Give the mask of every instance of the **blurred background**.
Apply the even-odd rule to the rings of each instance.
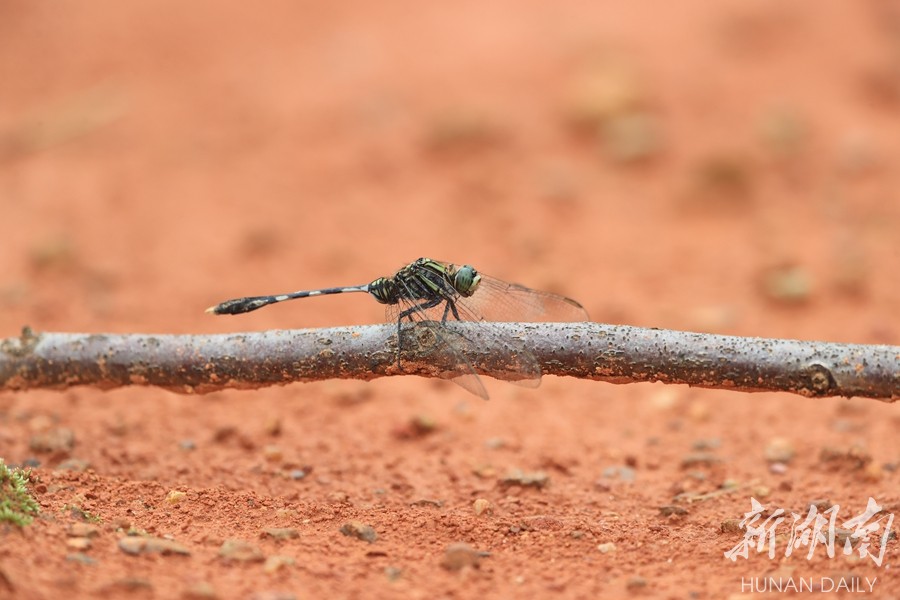
[[[203,309],[228,298],[370,282],[422,256],[471,265],[494,277],[572,296],[599,322],[755,336],[900,345],[900,6],[892,0],[610,2],[507,0],[488,2],[233,2],[4,0],[0,5],[0,338],[18,335],[24,324],[38,331],[200,333],[381,323],[384,308],[361,293],[299,300],[238,317],[211,317]],[[585,598],[644,587],[676,597],[722,597],[743,591],[734,579],[766,572],[780,563],[725,561],[721,555],[741,538],[723,525],[749,511],[751,494],[771,508],[799,509],[816,499],[842,504],[841,519],[862,511],[869,496],[900,512],[898,407],[874,401],[807,398],[646,384],[621,386],[548,377],[537,392],[488,380],[488,404],[444,383],[399,376],[368,383],[337,381],[192,397],[143,388],[0,395],[0,459],[37,468],[45,510],[60,517],[41,521],[29,542],[4,551],[1,571],[50,584],[45,598],[78,589],[90,597],[134,573],[135,561],[115,548],[115,537],[128,528],[176,537],[195,553],[190,562],[140,562],[159,597],[191,596],[196,577],[218,583],[217,540],[236,536],[297,558],[299,568],[234,583],[244,598],[276,580],[320,597],[345,584],[355,597],[381,597],[400,589],[431,598],[435,589],[504,589],[497,597],[525,597],[581,589]],[[90,555],[101,566],[74,570],[62,544],[73,506],[97,516],[103,528]],[[443,548],[462,539],[492,553],[488,568],[467,579],[440,567]],[[378,553],[366,554],[337,530],[344,518],[368,522],[379,532]],[[897,571],[824,559],[793,562],[816,576],[846,567],[881,579]],[[546,472],[553,483],[540,491],[496,483],[509,469]],[[302,539],[276,543],[259,538],[263,525],[296,527]],[[706,499],[671,517],[657,509],[686,493]],[[470,506],[475,497],[486,499],[494,512],[478,521]],[[165,502],[172,488],[187,494],[177,507]],[[617,543],[617,553],[601,554],[597,544]]]
[[[270,2],[262,9],[241,3],[103,2],[81,5],[11,0],[0,7],[0,262],[0,331],[13,336],[25,322],[40,330],[194,332],[378,322],[382,307],[356,295],[275,307],[235,320],[204,316],[202,308],[229,297],[367,282],[422,255],[475,265],[493,276],[571,295],[598,321],[766,336],[897,343],[900,119],[900,9],[889,1],[791,3],[761,2],[616,3],[468,2],[448,4]]]

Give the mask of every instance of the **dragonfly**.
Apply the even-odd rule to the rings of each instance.
[[[344,293],[365,292],[386,307],[386,321],[397,325],[398,347],[398,368],[402,371],[400,363],[401,326],[405,323],[429,327],[435,338],[434,348],[450,366],[442,370],[440,376],[487,400],[488,395],[483,383],[466,356],[465,348],[473,348],[473,343],[445,325],[452,321],[473,321],[490,328],[492,322],[579,322],[588,320],[588,314],[581,304],[567,297],[505,282],[479,272],[472,265],[460,265],[422,257],[403,267],[390,276],[379,277],[368,284],[299,291],[282,294],[234,298],[208,308],[206,312],[218,315],[236,315],[250,312],[269,305],[295,299]],[[515,349],[517,378],[512,382],[530,387],[539,385],[542,374],[539,362],[520,340],[510,341]]]

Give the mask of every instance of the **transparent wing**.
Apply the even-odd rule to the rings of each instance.
[[[587,312],[579,303],[571,299],[557,294],[536,290],[517,284],[511,284],[481,273],[481,283],[471,297],[456,296],[456,306],[460,320],[483,321],[488,328],[490,322],[580,322],[589,320]],[[516,384],[529,387],[538,387],[542,374],[540,365],[523,340],[512,339],[510,343],[516,352],[516,371],[525,378],[512,381]]]
[[[516,284],[512,284],[482,274],[481,283],[472,296],[459,301],[466,306],[468,314],[478,315],[485,321],[513,322],[580,322],[589,320],[586,310],[577,302],[564,296],[532,289]]]
[[[478,302],[472,301],[483,288],[480,287],[472,297],[457,297],[455,306],[460,320],[482,322],[482,326],[489,329],[492,322],[505,321],[512,322],[533,320],[515,317],[518,304],[514,299],[506,298],[499,294],[482,296],[483,300]],[[510,382],[525,387],[538,387],[542,376],[542,371],[539,363],[523,340],[506,338],[515,355],[515,371],[520,375],[521,379],[515,379]],[[507,315],[508,318],[496,318],[500,315]],[[455,318],[451,312],[448,320]],[[492,299],[500,303],[498,306]]]
[[[386,318],[388,322],[399,323],[398,328],[409,322],[417,327],[421,327],[424,333],[430,334],[427,338],[429,343],[425,345],[429,356],[435,356],[437,362],[444,365],[441,377],[459,385],[468,391],[486,400],[488,395],[483,383],[464,353],[471,341],[458,333],[450,331],[441,325],[448,300],[454,301],[456,293],[452,288],[440,291],[439,303],[430,307],[424,306],[428,301],[402,298],[398,304],[386,306]],[[450,319],[454,318],[451,311]],[[424,347],[420,343],[420,350]]]

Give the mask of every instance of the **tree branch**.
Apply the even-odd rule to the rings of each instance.
[[[432,378],[451,367],[452,358],[434,350],[433,328],[423,325],[403,328],[401,357],[402,371],[397,364],[397,327],[388,325],[210,335],[78,334],[51,333],[37,334],[26,328],[20,337],[0,340],[0,391],[67,388],[82,385],[106,389],[130,385],[151,385],[182,393],[205,393],[229,388],[252,389],[277,384],[338,378],[367,379],[408,373]],[[844,344],[725,336],[587,323],[491,323],[491,328],[479,323],[459,322],[444,325],[467,343],[458,345],[477,373],[511,381],[517,379],[516,347],[527,347],[540,363],[543,373],[619,383],[659,381],[667,383],[745,391],[783,391],[808,396],[861,396],[893,402],[900,399],[900,346]]]

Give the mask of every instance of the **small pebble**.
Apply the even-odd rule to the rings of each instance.
[[[68,508],[69,514],[73,519],[78,519],[84,522],[97,522],[100,520],[98,516],[93,514],[89,511],[78,505],[70,505],[65,508]]]
[[[473,503],[473,509],[477,517],[485,513],[490,514],[494,511],[493,510],[490,502],[483,498],[477,498]]]
[[[67,530],[67,535],[74,537],[82,537],[91,538],[99,535],[99,530],[97,526],[89,523],[77,522],[70,525]]]
[[[709,467],[717,464],[721,462],[721,458],[710,452],[694,452],[683,456],[681,463],[681,468],[687,468],[701,466]]]
[[[496,476],[497,471],[495,467],[489,464],[484,464],[476,466],[472,469],[472,473],[476,476],[482,479],[491,478]]]
[[[241,562],[261,562],[265,560],[263,552],[257,547],[245,541],[237,539],[227,539],[221,546],[218,553],[221,558]]]
[[[753,197],[754,187],[754,173],[750,162],[744,154],[726,151],[713,154],[700,159],[690,168],[691,181],[687,198],[688,203],[707,209],[736,209],[746,206]]]
[[[47,414],[36,414],[28,420],[28,427],[31,432],[35,433],[47,431],[54,426],[55,420]]]
[[[265,422],[264,429],[265,433],[273,437],[279,436],[282,432],[283,428],[282,419],[277,416],[272,416]]]
[[[194,584],[185,589],[181,596],[187,600],[213,600],[219,597],[213,585],[206,581],[202,581]]]
[[[734,518],[723,520],[720,524],[720,531],[723,533],[738,533],[742,532],[741,521],[742,520]]]
[[[299,538],[299,533],[296,529],[290,528],[267,528],[263,530],[263,534],[277,540],[286,540]]]
[[[541,471],[527,473],[517,469],[510,472],[498,482],[501,487],[509,487],[513,486],[530,487],[541,489],[547,486],[550,480],[548,475]]]
[[[423,499],[416,500],[410,503],[410,506],[415,507],[426,507],[441,508],[443,505],[443,501],[435,499],[429,498],[421,498]]]
[[[395,428],[393,433],[396,438],[408,440],[421,438],[431,434],[437,430],[438,425],[436,420],[432,416],[420,414],[413,417],[406,423]]]
[[[607,120],[602,128],[602,137],[605,148],[610,157],[619,162],[634,162],[650,158],[659,152],[662,146],[662,137],[659,124],[659,119],[647,112],[633,112],[633,113],[617,115],[611,119]]]
[[[436,116],[429,126],[424,138],[424,145],[428,150],[438,153],[471,153],[484,148],[492,147],[502,144],[507,135],[501,126],[496,123],[491,117],[475,112],[457,110]]]
[[[788,473],[788,466],[781,462],[774,462],[769,465],[769,471],[774,474],[782,475]]]
[[[481,554],[468,544],[463,542],[451,544],[447,547],[441,565],[446,569],[453,571],[461,570],[466,567],[478,567]]]
[[[350,502],[350,496],[345,492],[337,490],[339,491],[330,492],[327,496],[328,501],[335,504],[344,504]],[[326,484],[331,481],[326,478],[319,478],[319,483]]]
[[[238,431],[236,427],[232,425],[224,425],[217,428],[213,433],[213,441],[217,443],[224,443],[233,439],[238,435]]]
[[[597,550],[604,554],[615,552],[617,550],[616,545],[612,542],[607,542],[599,544],[598,543]]]
[[[714,333],[726,330],[730,330],[734,328],[740,316],[738,309],[734,306],[726,304],[719,305],[700,305],[690,308],[688,314],[690,329],[704,333]]]
[[[88,461],[72,457],[74,458],[69,458],[62,461],[56,466],[56,470],[61,471],[84,472],[90,467],[90,463]]]
[[[265,459],[270,462],[280,462],[283,458],[283,452],[280,446],[272,444],[270,444],[263,447],[263,455]]]
[[[625,585],[627,590],[634,591],[639,590],[645,588],[647,585],[647,580],[640,576],[632,576],[627,580]]]
[[[770,440],[765,447],[764,452],[764,456],[767,461],[771,463],[782,463],[787,464],[793,459],[796,453],[795,447],[789,439],[778,437]]]
[[[302,469],[294,469],[290,471],[289,475],[292,480],[299,480],[304,479],[307,475],[307,471]]]
[[[293,557],[278,555],[274,555],[265,559],[263,567],[264,572],[268,574],[272,574],[285,567],[293,566],[297,563]]]
[[[695,440],[692,444],[692,449],[696,451],[704,451],[713,450],[717,449],[721,447],[721,438],[709,438],[707,439],[701,439]]]
[[[843,433],[850,433],[861,430],[862,428],[860,424],[848,419],[835,419],[832,423],[832,427],[836,432]]]
[[[91,557],[86,554],[79,552],[67,554],[65,559],[68,561],[80,563],[86,565],[93,565],[97,563],[95,559]]]
[[[574,81],[568,94],[569,98],[564,107],[564,117],[573,131],[582,134],[595,135],[605,123],[621,115],[638,111],[648,104],[645,86],[635,67],[618,58],[603,58],[601,62],[592,66]]]
[[[61,427],[54,427],[52,428],[32,435],[29,442],[30,449],[36,452],[63,452],[68,453],[74,448],[75,442],[75,436],[73,431],[69,429]]]
[[[780,108],[768,111],[763,116],[758,127],[761,140],[775,157],[781,159],[795,157],[805,148],[809,140],[809,127],[802,114],[791,109]]]
[[[170,490],[165,499],[166,503],[174,505],[178,504],[183,501],[186,497],[186,493],[182,491],[178,490]]]
[[[297,600],[297,597],[293,593],[279,590],[267,590],[263,591],[259,591],[249,596],[248,600]]]
[[[810,501],[808,509],[814,506],[818,512],[823,512],[833,507],[835,505],[828,499],[821,498]]]
[[[762,292],[768,299],[785,304],[801,304],[809,300],[813,292],[813,284],[808,270],[802,266],[790,264],[783,264],[766,269],[761,275]]]
[[[832,468],[836,470],[857,470],[863,468],[872,461],[872,456],[862,447],[858,445],[854,445],[847,449],[838,448],[829,446],[822,448],[819,458],[820,462],[827,463]]]
[[[689,405],[687,412],[689,418],[695,422],[705,422],[709,420],[712,412],[708,404],[702,401],[696,400]]]
[[[652,408],[661,411],[668,410],[675,406],[680,397],[680,392],[673,387],[675,386],[667,386],[656,390],[650,398],[650,404]]]
[[[614,466],[608,467],[603,471],[603,477],[608,478],[617,478],[623,481],[631,482],[635,480],[635,471],[633,468],[626,466]]]
[[[134,555],[156,553],[165,555],[172,554],[189,555],[190,551],[184,546],[174,541],[161,538],[138,536],[127,536],[120,539],[118,543],[119,548],[125,553]]]
[[[91,539],[87,537],[71,537],[66,540],[66,546],[71,549],[81,551],[86,550],[91,548],[92,544]]]
[[[771,488],[763,485],[759,485],[752,488],[752,493],[754,497],[761,498],[765,498],[771,495]]]
[[[351,521],[341,526],[340,531],[343,534],[347,536],[352,537],[371,543],[375,542],[377,539],[377,534],[371,526],[357,521]]]
[[[662,516],[683,516],[688,514],[688,510],[681,506],[675,505],[664,505],[659,507],[659,511]]]
[[[867,480],[873,482],[878,482],[884,477],[884,471],[881,465],[875,462],[870,462],[863,467],[863,477]]]
[[[153,583],[148,579],[141,577],[126,577],[128,576],[110,581],[106,587],[110,589],[115,589],[127,591],[127,592],[148,591],[148,592],[153,590]],[[115,593],[114,597],[121,595]]]
[[[179,441],[179,448],[184,451],[191,451],[196,449],[196,444],[193,440],[189,439]]]

